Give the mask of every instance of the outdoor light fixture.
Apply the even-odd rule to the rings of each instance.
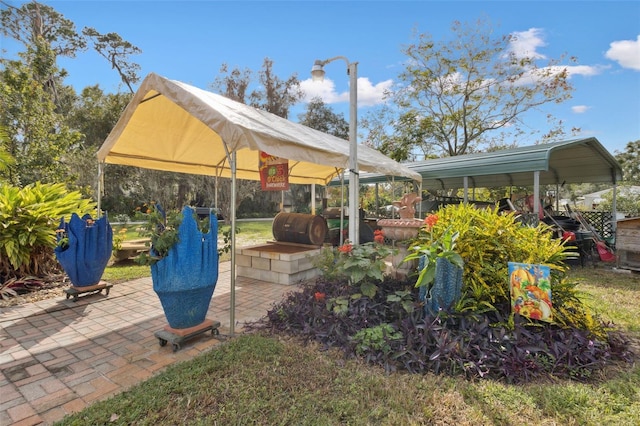
[[[316,60],[311,71],[313,81],[322,81],[325,75],[324,66],[332,61],[340,59],[345,61],[347,65],[347,73],[350,78],[350,94],[349,98],[350,102],[349,141],[349,170],[350,174],[349,179],[349,241],[355,245],[359,245],[359,177],[357,155],[357,62],[349,62],[347,58],[343,56],[338,56],[325,60]]]
[[[325,76],[324,65],[327,62],[325,61],[316,60],[313,66],[311,72],[313,82],[314,81],[323,81]]]

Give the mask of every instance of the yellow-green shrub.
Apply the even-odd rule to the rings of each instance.
[[[95,202],[84,199],[78,191],[68,191],[63,184],[43,184],[38,182],[22,188],[9,185],[0,185],[0,275],[6,277],[12,276],[35,275],[45,272],[46,267],[54,260],[53,249],[56,244],[55,231],[62,217],[68,221],[72,213],[77,213],[81,217],[85,214],[95,214]]]
[[[432,228],[430,236],[423,228],[418,238],[418,243],[425,244],[432,238],[440,238],[449,230],[460,232],[454,250],[462,256],[464,263],[462,298],[456,307],[457,310],[492,311],[501,311],[505,317],[510,315],[510,295],[508,279],[508,262],[517,262],[548,265],[552,272],[552,294],[554,309],[554,321],[562,325],[586,329],[599,333],[599,323],[587,307],[579,301],[575,284],[567,281],[565,261],[571,253],[561,240],[553,237],[548,226],[542,223],[536,227],[520,224],[513,213],[507,214],[498,213],[496,208],[479,209],[471,205],[460,204],[447,206],[436,212],[438,219]]]

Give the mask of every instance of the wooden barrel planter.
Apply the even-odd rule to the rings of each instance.
[[[281,212],[273,219],[272,230],[275,241],[296,243],[319,246],[323,244],[326,238],[328,231],[328,227],[325,219],[321,216],[309,214],[297,213],[289,213]]]

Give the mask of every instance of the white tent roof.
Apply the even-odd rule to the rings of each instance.
[[[259,151],[289,159],[290,183],[325,184],[349,166],[349,142],[201,89],[151,73],[145,79],[98,152],[98,159],[107,163],[186,173],[232,177],[227,152],[236,152],[236,175],[238,179],[259,180]],[[377,151],[363,145],[358,145],[358,164],[360,170],[420,180],[420,175]]]

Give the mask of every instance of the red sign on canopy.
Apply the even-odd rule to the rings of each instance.
[[[289,190],[288,173],[288,160],[267,154],[267,153],[261,151],[259,157],[259,167],[261,182],[261,186],[263,191]]]

